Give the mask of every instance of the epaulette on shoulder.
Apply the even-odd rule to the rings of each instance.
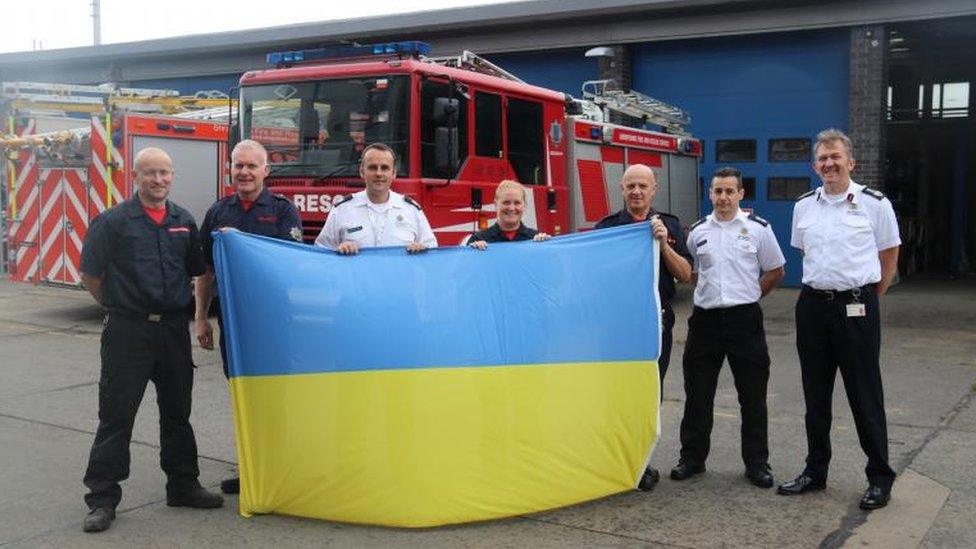
[[[677,216],[667,212],[655,212],[655,215],[657,215],[664,218],[670,218],[674,220],[678,220]]]
[[[347,194],[345,195],[341,195],[334,198],[333,203],[333,208],[338,206],[349,201],[353,198],[353,194]]]
[[[761,225],[766,228],[769,224],[768,221],[759,216],[754,213],[750,213],[746,218]]]
[[[811,190],[800,195],[795,199],[798,201],[804,199],[811,196],[815,193],[815,190]]]
[[[881,192],[877,190],[868,187],[864,187],[862,190],[863,193],[871,196],[876,199],[881,200],[885,198],[885,195]]]
[[[278,200],[290,201],[289,198],[282,194],[278,193],[273,193],[273,197]]]
[[[419,210],[422,211],[422,209],[421,205],[412,198],[408,196],[404,196],[404,201],[413,206]]]
[[[689,227],[689,230],[692,230],[704,223],[707,219],[707,217],[703,217],[698,220]]]

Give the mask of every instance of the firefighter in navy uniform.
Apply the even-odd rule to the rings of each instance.
[[[693,312],[688,322],[688,335],[683,358],[684,383],[686,398],[680,431],[681,447],[679,464],[671,470],[671,478],[680,481],[704,472],[710,448],[715,393],[720,369],[727,356],[741,408],[742,455],[747,479],[757,487],[768,488],[774,484],[768,463],[767,407],[766,402],[770,362],[759,300],[773,290],[783,278],[785,259],[768,222],[753,214],[746,215],[738,206],[744,195],[740,171],[733,168],[723,168],[714,173],[709,190],[714,212],[691,226],[687,243],[695,262],[696,283]]]
[[[213,332],[208,315],[214,292],[213,245],[212,230],[231,228],[247,233],[302,242],[302,227],[298,211],[288,199],[271,193],[263,184],[269,171],[267,150],[258,142],[253,140],[244,140],[237,144],[232,152],[231,178],[236,193],[215,202],[207,211],[201,230],[201,238],[206,264],[206,272],[195,281],[196,308],[195,313],[195,333],[200,346],[211,351],[214,347]],[[239,493],[239,478],[232,478],[221,482],[221,489],[225,494]],[[219,346],[225,377],[228,373],[225,338],[220,337]],[[222,320],[218,310],[217,321],[222,333]]]
[[[84,521],[85,532],[101,532],[110,526],[121,498],[120,482],[129,476],[129,446],[134,421],[148,381],[155,384],[160,418],[160,464],[167,476],[167,505],[215,509],[223,504],[222,496],[205,491],[200,484],[196,441],[190,422],[193,370],[187,308],[193,298],[190,286],[191,277],[204,273],[205,265],[196,225],[189,212],[167,200],[173,178],[172,161],[163,150],[148,147],[137,154],[134,164],[136,196],[97,216],[92,222],[83,247],[81,261],[82,281],[95,300],[107,309],[101,341],[101,369],[99,385],[99,422],[83,483],[91,490],[85,497],[90,510]]]
[[[496,189],[494,201],[497,219],[495,224],[486,229],[472,234],[468,240],[468,245],[479,250],[487,250],[488,243],[532,240],[538,242],[548,240],[550,236],[526,225],[521,221],[525,212],[526,196],[526,188],[519,183],[509,180],[503,180]]]
[[[598,229],[651,220],[652,236],[661,243],[659,289],[661,304],[661,351],[658,363],[660,376],[662,399],[664,378],[669,365],[672,345],[672,330],[675,318],[670,302],[675,293],[675,279],[681,282],[690,282],[692,274],[692,258],[686,246],[686,238],[678,217],[653,210],[653,199],[657,190],[656,176],[650,167],[636,163],[625,170],[620,184],[625,208],[602,219],[594,228]],[[643,490],[652,490],[659,478],[659,473],[649,466],[638,487]]]
[[[830,447],[831,403],[836,372],[840,370],[862,449],[868,457],[866,470],[869,486],[858,504],[865,510],[878,509],[888,503],[895,474],[888,462],[888,441],[880,365],[880,333],[879,298],[886,293],[896,274],[900,238],[896,218],[890,201],[879,192],[855,183],[849,178],[855,164],[850,139],[839,130],[829,129],[817,135],[813,167],[822,181],[822,186],[801,196],[794,208],[791,244],[803,252],[802,288],[796,307],[797,346],[800,362],[806,410],[805,418],[808,447],[806,466],[798,477],[779,486],[778,493],[785,495],[797,495],[825,488],[831,451]]]

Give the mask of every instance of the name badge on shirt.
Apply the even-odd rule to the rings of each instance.
[[[363,230],[363,226],[358,226],[347,229],[347,234],[352,233],[354,233]]]
[[[846,309],[847,317],[866,317],[866,308],[864,303],[851,303],[846,305]]]

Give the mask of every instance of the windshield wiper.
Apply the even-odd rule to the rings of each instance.
[[[341,162],[335,165],[326,173],[316,177],[314,181],[316,184],[338,175],[352,166],[359,164],[359,160],[349,160],[347,161]],[[355,187],[365,186],[365,182],[355,182],[347,184],[348,186]]]

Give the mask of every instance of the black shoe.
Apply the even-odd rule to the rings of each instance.
[[[647,467],[638,485],[638,490],[648,492],[653,490],[660,480],[660,474],[654,467]]]
[[[239,494],[240,490],[240,481],[239,477],[234,477],[236,478],[227,479],[221,482],[220,487],[222,493],[227,494]]]
[[[773,486],[774,480],[768,465],[758,466],[748,467],[745,472],[745,475],[750,482],[754,485],[761,488],[767,489]]]
[[[115,517],[115,512],[114,508],[100,507],[91,510],[84,519],[83,530],[90,533],[106,531],[110,526]]]
[[[890,499],[890,487],[886,487],[879,485],[870,485],[860,501],[859,507],[863,510],[872,510],[881,508],[886,506]]]
[[[220,508],[223,504],[223,497],[217,494],[206,491],[202,486],[186,492],[167,495],[167,505],[171,507],[187,507],[205,509]]]
[[[672,480],[682,481],[705,472],[705,467],[703,463],[697,463],[685,462],[681,461],[670,471],[670,476]]]
[[[777,493],[781,495],[798,495],[814,491],[820,491],[825,489],[826,485],[825,481],[817,481],[806,474],[802,474],[791,481],[778,485]]]

